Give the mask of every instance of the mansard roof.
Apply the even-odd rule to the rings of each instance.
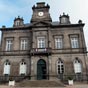
[[[61,24],[57,21],[53,22],[48,22],[38,21],[40,22],[31,23],[27,23],[23,25],[25,26],[13,27],[9,27],[7,28],[4,26],[3,25],[1,29],[0,27],[0,30],[11,30],[9,29],[13,30],[11,29],[17,30],[15,29],[20,30],[21,28],[21,30],[25,29],[29,29],[35,27],[52,27],[50,28],[55,27],[59,28],[58,27],[60,28],[61,26],[61,28],[66,27],[81,27],[79,26],[83,27],[85,24],[84,23],[72,24]],[[43,25],[38,25],[38,24],[42,24]]]

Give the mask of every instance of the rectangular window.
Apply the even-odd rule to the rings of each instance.
[[[71,47],[74,48],[79,48],[79,46],[78,37],[72,37],[71,40]]]
[[[27,50],[28,46],[28,39],[26,38],[22,38],[21,40],[21,44],[20,49],[23,50]]]
[[[6,39],[6,51],[11,51],[13,48],[13,40],[11,39]]]
[[[45,48],[45,37],[39,37],[38,36],[37,41],[38,48]]]
[[[57,36],[59,37],[55,38],[55,48],[58,49],[62,49],[63,47],[63,41],[62,36]]]

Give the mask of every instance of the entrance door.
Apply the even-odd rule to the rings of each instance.
[[[48,78],[46,76],[46,62],[44,60],[40,59],[37,64],[37,79],[40,80]]]

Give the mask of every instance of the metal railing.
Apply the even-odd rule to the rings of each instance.
[[[10,80],[14,80],[18,82],[23,80],[27,78],[28,79],[30,79],[30,76],[0,76],[0,83],[4,82],[8,82]]]
[[[88,75],[65,75],[61,74],[57,75],[45,75],[44,73],[43,77],[44,75],[44,79],[48,80],[47,78],[49,77],[50,80],[50,76],[51,77],[54,79],[58,79],[62,81],[63,82],[67,82],[68,81],[68,77],[72,77],[73,80],[77,82],[81,82],[86,81],[88,84]],[[33,75],[31,76],[0,76],[0,83],[4,82],[8,82],[10,80],[14,80],[18,82],[23,80],[27,79],[31,80],[32,77],[36,78],[34,79],[37,80],[38,75]],[[45,78],[45,76],[46,76],[46,77]]]
[[[37,54],[45,54],[58,53],[63,53],[61,54],[67,53],[65,54],[74,53],[87,53],[86,49],[84,48],[67,48],[59,49],[45,48],[32,48],[29,50],[19,50],[5,51],[0,51],[0,54],[1,56],[6,55],[24,55]]]
[[[51,52],[51,48],[32,48],[30,53],[33,54],[50,54]]]

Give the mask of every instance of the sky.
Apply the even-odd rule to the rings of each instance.
[[[1,29],[2,25],[5,25],[7,27],[12,27],[13,25],[14,18],[19,16],[24,18],[24,23],[30,23],[30,22],[32,15],[32,7],[34,4],[35,6],[37,2],[45,2],[45,3],[50,5],[50,14],[52,18],[53,21],[59,21],[59,17],[61,13],[62,16],[63,12],[64,12],[70,16],[70,20],[72,24],[74,24],[78,23],[78,22],[80,18],[83,22],[84,24],[85,22],[84,31],[85,39],[87,47],[88,49],[88,0],[0,0],[0,27]],[[1,36],[1,32],[0,34]]]

